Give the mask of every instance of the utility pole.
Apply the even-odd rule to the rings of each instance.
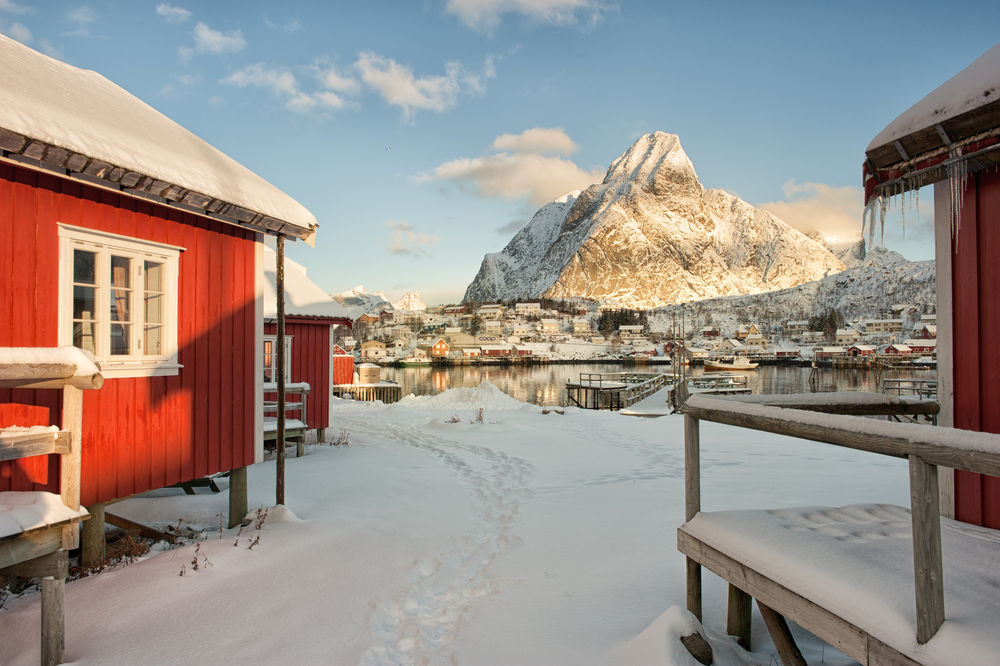
[[[277,313],[276,357],[275,368],[277,376],[277,422],[276,445],[276,505],[285,505],[285,368],[286,364],[285,351],[285,314],[284,291],[284,237],[280,234],[277,238],[276,261],[276,291]]]

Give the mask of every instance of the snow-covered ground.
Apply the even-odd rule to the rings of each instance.
[[[548,410],[518,402],[488,384],[405,400],[389,405],[336,400],[334,433],[349,432],[350,447],[309,446],[304,458],[288,460],[286,508],[274,508],[274,462],[255,465],[249,472],[251,507],[270,507],[263,525],[219,532],[220,514],[226,513],[227,493],[187,496],[168,490],[114,504],[109,511],[161,527],[182,521],[206,529],[201,543],[157,551],[132,564],[69,583],[66,590],[66,661],[77,664],[268,663],[385,664],[694,664],[675,638],[695,625],[684,607],[684,560],[675,547],[675,530],[683,521],[683,420],[677,416],[646,418],[572,409]],[[881,502],[908,505],[907,462],[804,441],[705,423],[702,427],[702,500],[705,510]],[[0,617],[0,664],[37,664],[39,595],[8,598]],[[704,621],[719,664],[769,663],[774,652],[759,616],[754,621],[755,652],[747,657],[724,636],[725,584],[706,572]],[[851,663],[813,639],[800,640],[808,662]]]

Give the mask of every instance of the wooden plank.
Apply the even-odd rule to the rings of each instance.
[[[937,467],[928,464],[916,456],[910,456],[909,460],[915,596],[916,600],[917,642],[923,644],[932,638],[943,622],[945,617],[940,523],[938,478]]]
[[[783,666],[806,666],[806,662],[796,644],[784,617],[766,605],[758,601],[757,605],[781,660]]]
[[[695,395],[688,400],[683,411],[694,418],[821,442],[897,457],[906,457],[913,454],[932,464],[1000,476],[1000,435],[950,429],[949,433],[962,435],[970,444],[980,444],[982,449],[949,447],[938,443],[943,429],[914,424],[889,424],[856,416],[817,414],[801,410],[759,405],[736,404],[726,399]]]
[[[53,666],[63,663],[65,639],[65,628],[64,597],[65,577],[56,578],[48,576],[42,579],[41,614],[41,666]]]
[[[68,452],[70,447],[70,434],[66,432],[47,431],[35,433],[4,433],[0,441],[0,461],[13,460],[41,455],[56,454],[64,454]]]
[[[752,597],[731,583],[728,587],[727,626],[727,634],[736,637],[739,645],[748,651],[752,651],[751,639]]]
[[[44,577],[49,576],[57,578],[65,578],[68,574],[68,552],[60,549],[49,554],[14,565],[3,570],[3,574],[8,576],[12,575],[24,577]]]
[[[882,415],[931,415],[939,413],[940,405],[934,400],[910,400],[899,397],[867,392],[842,392],[830,394],[739,395],[731,398],[734,402],[757,404],[816,412],[861,416]],[[823,395],[825,399],[821,401],[816,400],[816,395]]]
[[[685,521],[691,520],[700,510],[700,436],[698,419],[688,414],[684,415],[685,469]]]
[[[61,525],[54,525],[0,541],[0,570],[59,550],[62,546],[62,532]]]

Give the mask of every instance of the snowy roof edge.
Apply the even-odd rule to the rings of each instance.
[[[295,199],[232,158],[97,72],[81,69],[45,55],[0,34],[0,60],[9,74],[0,85],[0,159],[53,173],[265,233],[303,240],[312,246],[318,223],[314,215]]]

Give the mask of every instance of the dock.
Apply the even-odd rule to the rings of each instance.
[[[402,396],[402,387],[397,383],[385,381],[373,384],[345,384],[332,386],[332,393],[335,397],[366,401],[381,401],[386,404],[398,402]]]
[[[619,372],[621,373],[580,373],[578,381],[566,381],[567,403],[586,409],[605,409],[616,411],[628,407],[665,387],[669,379],[668,375],[656,373]]]

